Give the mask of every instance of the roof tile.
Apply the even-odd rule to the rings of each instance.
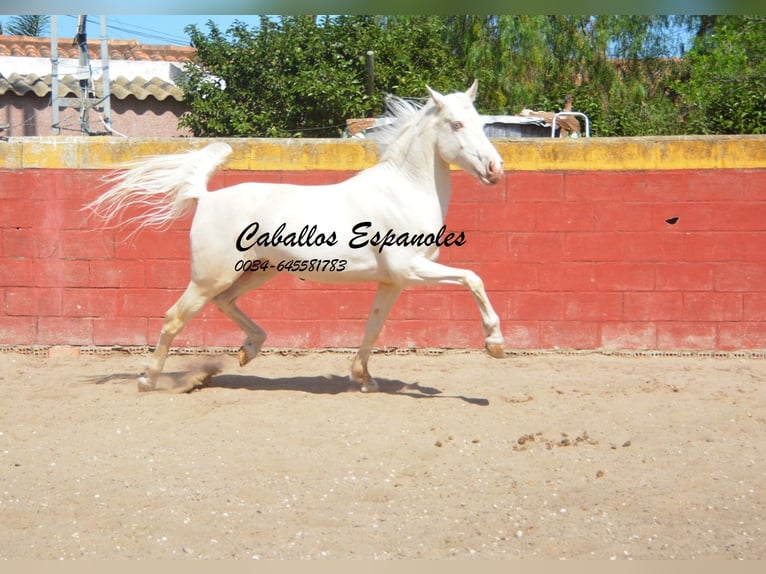
[[[190,46],[152,45],[144,45],[135,40],[108,40],[107,46],[110,59],[121,60],[140,60],[178,62],[189,62],[195,60],[196,50]],[[14,36],[0,35],[0,56],[35,57],[49,58],[51,54],[51,38],[47,37]],[[59,38],[57,43],[59,58],[78,58],[78,47],[72,38]],[[101,59],[101,40],[87,42],[90,59]]]

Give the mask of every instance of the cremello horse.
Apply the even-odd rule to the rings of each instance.
[[[208,193],[207,184],[211,175],[233,150],[225,143],[214,143],[198,151],[139,160],[113,176],[111,189],[86,206],[108,221],[135,206],[143,214],[123,221],[137,227],[164,225],[195,209],[190,231],[191,279],[184,293],[167,312],[159,340],[146,371],[139,377],[139,391],[154,390],[172,341],[187,322],[210,300],[247,334],[239,352],[240,366],[256,358],[267,334],[238,308],[236,298],[286,271],[305,279],[326,282],[378,282],[377,290],[360,347],[352,363],[350,377],[364,392],[377,391],[377,384],[368,371],[368,358],[390,310],[404,287],[419,284],[459,284],[468,288],[477,302],[485,335],[485,347],[492,357],[504,356],[499,320],[490,303],[480,278],[472,271],[449,267],[436,262],[440,246],[457,246],[470,238],[443,228],[450,197],[450,163],[458,166],[487,185],[499,182],[503,174],[503,161],[483,132],[483,124],[473,105],[477,90],[477,81],[465,93],[441,94],[429,88],[430,100],[421,108],[408,107],[400,100],[391,108],[396,120],[393,132],[377,164],[338,184],[309,186],[247,182]]]

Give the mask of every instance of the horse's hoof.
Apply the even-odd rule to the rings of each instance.
[[[362,382],[360,388],[361,392],[366,393],[371,393],[378,392],[379,388],[378,384],[375,380],[371,379],[368,381]]]
[[[150,384],[148,379],[144,374],[138,378],[138,392],[148,392],[154,390],[154,386]]]
[[[505,352],[502,344],[496,343],[490,343],[486,345],[486,349],[489,355],[495,358],[505,358]]]

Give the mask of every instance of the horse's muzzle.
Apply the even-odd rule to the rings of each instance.
[[[502,161],[498,162],[490,161],[487,166],[486,175],[484,179],[487,184],[493,185],[499,182],[503,175],[504,171]]]

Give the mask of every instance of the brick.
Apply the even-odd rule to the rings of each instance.
[[[536,203],[536,230],[545,232],[554,231],[589,231],[594,229],[594,211],[593,204],[587,203],[563,202],[565,203]]]
[[[33,212],[35,217],[35,227],[46,229],[60,229],[65,227],[65,223],[75,212],[71,207],[71,202],[59,200],[46,200],[44,201],[35,201],[30,203],[30,208]],[[78,204],[77,208],[82,207]]]
[[[52,256],[56,253],[59,243],[59,234],[58,230],[52,229],[38,229],[21,228],[17,229],[11,228],[2,231],[3,247],[3,257],[9,257],[32,258],[48,258]]]
[[[743,172],[739,170],[712,170],[685,171],[685,181],[688,197],[697,201],[718,201],[731,202],[741,200],[744,194],[745,184],[745,177]]]
[[[2,209],[0,209],[0,228],[9,228],[13,229],[24,228],[32,228],[38,226],[39,219],[36,207],[34,202],[28,200],[18,199],[4,199],[2,203]]]
[[[163,318],[168,310],[178,299],[182,294],[184,290],[150,289],[119,289],[117,297],[117,316],[133,317]]]
[[[117,301],[118,291],[114,289],[69,288],[63,290],[62,297],[62,316],[67,317],[113,317],[117,316]]]
[[[660,263],[656,265],[656,290],[661,291],[709,291],[713,289],[714,277],[714,265],[706,263],[685,263]]]
[[[656,325],[652,323],[624,322],[607,322],[602,324],[601,331],[600,347],[605,349],[622,350],[655,349],[657,346],[657,336]]]
[[[560,172],[539,172],[521,171],[519,172],[507,172],[506,182],[509,203],[524,202],[559,202],[564,200],[564,174]]]
[[[5,204],[6,200],[20,199],[26,201],[33,199],[45,199],[53,197],[53,192],[49,170],[29,169],[21,169],[19,170],[3,170],[0,174],[0,178],[3,182],[0,186],[0,199]]]
[[[564,318],[567,320],[582,321],[602,321],[617,320],[622,317],[622,295],[618,293],[569,293],[564,296]]]
[[[405,291],[401,295],[391,311],[390,316],[391,319],[405,319],[409,320],[418,319],[426,319],[439,320],[450,318],[451,300],[450,293],[443,290],[437,291],[429,289],[417,288],[413,288]]]
[[[188,259],[190,254],[188,230],[172,230],[161,232],[145,229],[130,238],[127,237],[129,230],[121,231],[115,234],[115,258],[132,260],[139,259]]]
[[[37,343],[37,326],[38,318],[33,316],[26,316],[10,317],[0,316],[0,344],[31,345]]]
[[[378,342],[375,346],[382,347],[425,347],[429,341],[427,336],[429,321],[425,320],[399,320],[397,321],[387,321],[384,326]],[[446,329],[446,325],[450,321],[438,322]]]
[[[653,229],[654,210],[652,203],[639,203],[603,201],[594,203],[594,229],[600,231],[648,231]]]
[[[622,259],[623,245],[623,238],[621,234],[607,233],[581,233],[577,232],[567,234],[563,237],[564,241],[562,252],[562,260],[567,261],[616,261]]]
[[[33,274],[35,266],[33,260],[23,259],[15,259],[3,258],[0,268],[0,285],[9,287],[14,286],[31,286],[33,283]]]
[[[338,295],[337,291],[331,290],[322,291],[310,290],[296,290],[288,299],[284,301],[283,312],[283,318],[293,320],[321,320],[332,321],[338,318]]]
[[[203,328],[204,346],[223,347],[239,347],[243,342],[245,335],[243,331],[234,323],[226,317],[220,318],[205,318],[202,322]],[[198,317],[193,318],[193,321],[198,321],[202,318]]]
[[[316,321],[274,320],[262,325],[268,335],[266,345],[270,347],[285,348],[321,348],[321,326],[327,327],[329,322],[323,321]]]
[[[733,262],[731,263],[719,263],[714,265],[715,273],[715,290],[722,291],[745,292],[749,291],[758,292],[766,291],[766,266],[762,263],[743,263]]]
[[[758,350],[766,348],[766,323],[762,321],[755,322],[745,322],[721,323],[718,327],[719,335],[717,348],[724,350]]]
[[[88,345],[92,343],[93,339],[93,319],[81,317],[39,317],[36,344],[45,345]]]
[[[140,317],[102,317],[93,319],[93,345],[140,345],[155,344],[154,340],[150,341],[147,337],[147,319]]]
[[[189,260],[150,260],[145,262],[145,285],[150,288],[178,288],[185,287],[189,284],[191,273],[191,266]],[[132,286],[142,286],[139,284],[133,284]],[[138,279],[137,275],[134,279]]]
[[[10,287],[6,289],[6,303],[5,310],[8,315],[47,316],[60,316],[62,308],[62,294],[65,289],[57,287],[47,288],[25,287]]]
[[[683,301],[683,321],[712,321],[721,322],[742,320],[743,315],[743,296],[739,293],[727,293],[715,292],[711,293],[693,292],[684,294]]]
[[[564,292],[593,291],[596,287],[596,266],[588,262],[568,262],[566,263],[548,263],[541,265],[538,272],[540,289],[542,291]]]
[[[744,172],[744,186],[743,199],[750,201],[762,201],[766,200],[766,170],[751,170]]]
[[[65,259],[110,259],[114,258],[114,237],[111,231],[88,230],[78,229],[64,229],[61,232],[60,256]]]
[[[337,320],[320,328],[319,339],[319,346],[323,348],[343,348],[348,347],[355,348],[360,345],[364,335],[364,320]]]
[[[85,287],[89,286],[89,262],[84,260],[41,259],[34,261],[32,266],[33,280],[33,285],[39,287]]]
[[[483,348],[485,336],[480,321],[461,321],[457,320],[445,321],[427,321],[425,329],[421,336],[417,330],[406,337],[400,344],[390,346],[412,346],[421,348],[428,347],[461,348]]]
[[[743,202],[732,203],[734,202],[723,202],[717,203],[711,211],[711,229],[717,230],[736,231],[742,231],[749,230],[762,232],[764,228],[764,221],[766,221],[766,202]]]
[[[277,319],[282,317],[285,301],[289,301],[289,295],[279,291],[270,291],[259,288],[248,292],[238,299],[237,303],[244,313],[257,323],[265,319]],[[212,303],[207,307],[215,307]]]
[[[505,349],[534,349],[541,348],[539,329],[539,324],[536,322],[513,322],[501,325],[504,338],[504,345]]]
[[[46,171],[49,175],[49,182],[55,190],[55,197],[62,199],[75,199],[84,203],[88,202],[107,191],[108,187],[101,178],[109,172],[102,170],[72,169],[51,169]]]
[[[539,289],[538,275],[539,263],[523,263],[512,261],[503,261],[501,262],[485,262],[481,264],[478,273],[482,279],[486,290],[491,291],[535,291]]]
[[[636,174],[628,180],[624,181],[623,200],[630,202],[646,202],[665,201],[668,197],[672,197],[679,201],[687,199],[685,179],[687,172],[683,170],[670,170],[657,172],[643,171]]]
[[[747,322],[766,321],[766,293],[743,293],[743,321]]]
[[[452,201],[476,203],[489,203],[499,205],[505,204],[506,192],[505,178],[496,185],[488,186],[481,183],[475,176],[459,171],[457,172],[452,172]]]
[[[680,320],[683,312],[683,294],[679,292],[628,292],[623,295],[623,317],[625,321],[665,321]]]
[[[662,350],[708,350],[716,348],[717,338],[716,324],[712,322],[680,322],[665,322],[657,323],[657,347]]]
[[[479,230],[484,228],[478,223],[480,210],[473,204],[454,204],[449,206],[448,212],[444,222],[448,230],[470,232]],[[493,219],[486,228],[492,230],[504,229],[506,225],[505,219],[501,217]],[[484,209],[489,209],[484,206],[480,206]]]
[[[498,231],[506,233],[511,233],[517,231],[533,231],[535,228],[535,218],[536,212],[534,204],[528,202],[526,203],[512,203],[505,205],[483,204],[479,205],[474,211],[478,220],[478,225],[476,229],[488,231]]]
[[[720,204],[708,202],[686,202],[671,201],[653,203],[651,219],[652,227],[657,232],[671,231],[680,232],[699,231],[710,232],[714,227],[712,220],[712,213],[718,208]],[[670,224],[667,220],[677,218],[674,224]]]
[[[581,202],[586,203],[596,201],[622,201],[623,194],[630,191],[631,183],[637,180],[644,181],[643,174],[639,174],[627,172],[581,172],[579,173],[566,173],[564,179],[564,197],[566,201]]]
[[[91,260],[88,283],[90,286],[103,288],[110,287],[119,287],[123,288],[140,287],[146,286],[146,264],[141,261],[129,261],[113,259],[107,260]],[[175,287],[186,287],[182,284]]]
[[[595,349],[599,344],[599,331],[597,322],[573,321],[556,321],[550,322],[546,321],[540,323],[540,347],[546,349]]]
[[[622,250],[622,258],[626,261],[652,261],[656,262],[679,261],[684,260],[685,246],[685,234],[670,232],[628,232],[620,234]]]
[[[624,263],[618,262],[610,263],[593,263],[595,281],[597,289],[603,291],[646,291],[653,290],[655,285],[655,265],[651,263]]]
[[[556,320],[560,320],[564,319],[566,301],[570,294],[542,292],[540,293],[518,293],[510,297],[508,318],[512,321],[517,321]]]
[[[558,262],[562,260],[564,235],[555,233],[513,233],[508,236],[507,241],[508,245],[507,250],[509,260],[513,262]]]
[[[463,245],[454,245],[441,247],[441,252],[450,251],[450,262],[467,262],[474,263],[484,261],[492,261],[505,260],[507,256],[506,245],[506,234],[494,232],[490,233],[486,232],[469,232],[465,234],[465,241]]]
[[[713,232],[708,231],[688,233],[684,235],[684,256],[677,258],[689,261],[727,262],[736,261],[746,261],[753,262],[766,260],[766,232]]]

